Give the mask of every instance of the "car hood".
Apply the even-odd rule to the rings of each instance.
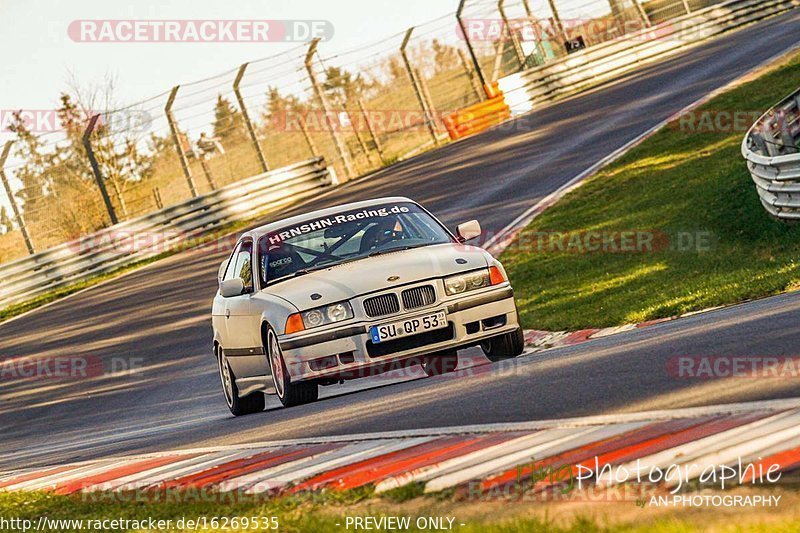
[[[420,280],[444,276],[488,266],[488,253],[480,248],[453,243],[427,246],[408,250],[393,252],[348,263],[289,279],[268,287],[264,291],[284,298],[302,310],[352,298],[361,294],[382,290]],[[312,294],[321,295],[315,300],[311,299]],[[388,279],[396,276],[397,280],[389,282]]]

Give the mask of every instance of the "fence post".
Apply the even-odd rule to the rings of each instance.
[[[165,112],[169,125],[172,137],[180,162],[184,174],[192,196],[197,198],[198,194],[190,169],[186,154],[181,143],[179,130],[173,114],[171,110],[173,104],[180,86],[178,85],[172,89],[165,107]]]
[[[460,0],[459,6],[456,15],[457,20],[472,60],[474,66],[483,90],[485,91],[487,84],[481,68],[480,64],[476,55],[464,22],[462,18],[462,13],[466,3],[466,0]]]
[[[652,23],[641,3],[640,0],[632,0],[637,8],[640,15],[647,28],[648,27],[652,27]]]
[[[257,154],[258,160],[263,172],[267,172],[270,170],[258,140],[243,98],[240,91],[240,84],[249,63],[246,62],[241,65],[238,72],[233,85],[233,89],[239,105],[240,110],[250,137],[252,143]]]
[[[5,192],[11,205],[16,222],[19,227],[29,254],[33,255],[35,251],[24,221],[15,198],[10,188],[4,169],[5,163],[7,159],[14,141],[7,141],[0,156],[0,174]]]
[[[540,39],[545,35],[537,19],[534,17],[528,0],[522,0],[528,22],[530,26],[536,33],[536,48],[543,63],[547,63],[547,55]]]
[[[468,62],[462,49],[458,47],[457,51],[462,65],[479,100],[480,101],[484,100],[486,96],[485,92],[482,88],[479,79],[477,79],[476,74]]]
[[[520,65],[520,70],[524,69],[526,65],[526,59],[517,35],[509,23],[508,17],[504,7],[505,0],[498,0],[498,10],[500,14],[507,32],[510,38],[518,60]]]
[[[556,5],[554,0],[548,0],[549,6],[550,6],[554,21],[555,21],[557,29],[565,43],[569,41],[569,38],[564,28]]]
[[[357,101],[360,111],[363,117],[369,133],[376,150],[378,153],[381,163],[385,164],[386,162],[382,146],[380,143],[378,136],[374,130],[373,126],[363,103],[363,99],[359,97]]]
[[[306,141],[310,149],[311,153],[314,158],[318,157],[319,155],[317,148],[309,132],[306,124],[305,117],[299,117],[299,123],[300,127]]]
[[[438,144],[438,140],[430,111],[426,102],[419,82],[406,52],[406,48],[413,32],[414,27],[410,27],[407,31],[400,48],[400,52],[419,103],[422,109],[425,123],[435,144]]]
[[[114,208],[107,191],[103,177],[101,172],[91,144],[90,137],[93,132],[97,122],[100,117],[100,113],[92,116],[84,133],[82,140],[86,152],[96,181],[112,224],[117,224],[118,220]]]
[[[432,122],[436,131],[441,130],[441,122],[438,118],[438,114],[435,107],[427,82],[423,76],[419,69],[415,68],[414,71],[416,76],[419,81],[423,97],[427,104],[429,113],[430,113]]]
[[[313,57],[316,52],[320,38],[314,38],[311,42],[305,58],[305,66],[314,91],[322,106],[325,117],[325,122],[329,126],[332,137],[338,153],[342,160],[346,176],[348,179],[353,176],[353,168],[347,148],[336,129],[332,124],[329,114],[329,106],[324,92],[320,86],[313,68]]]

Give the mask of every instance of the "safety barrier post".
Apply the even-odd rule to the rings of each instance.
[[[91,144],[90,137],[94,130],[100,114],[92,116],[85,131],[82,139],[83,145],[87,153],[91,168],[99,189],[112,224],[117,224],[118,220],[112,203],[108,194],[102,174]]]
[[[198,193],[191,172],[186,154],[181,143],[180,134],[177,124],[171,109],[178,92],[180,85],[176,85],[171,91],[165,109],[166,116],[170,129],[172,137],[180,162],[182,169],[191,193],[192,197],[197,197]]]
[[[260,145],[246,106],[242,95],[240,91],[240,84],[249,63],[246,62],[240,66],[239,70],[233,84],[233,89],[239,105],[240,110],[253,146],[255,150],[262,170],[267,173],[270,170]]]
[[[21,232],[27,249],[30,255],[34,255],[35,251],[26,226],[15,197],[12,192],[5,173],[4,167],[14,141],[7,141],[0,156],[0,176],[5,192],[10,204],[17,224]]]

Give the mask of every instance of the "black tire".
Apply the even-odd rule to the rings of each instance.
[[[423,356],[421,359],[421,365],[426,374],[430,377],[441,375],[452,372],[456,369],[458,362],[457,350],[448,350]]]
[[[217,360],[219,373],[224,396],[229,409],[234,416],[240,416],[260,412],[264,410],[265,406],[265,398],[263,392],[255,392],[240,398],[235,376],[225,356],[222,347],[217,347]]]
[[[296,383],[292,383],[277,340],[277,336],[272,328],[268,327],[266,332],[265,349],[270,367],[276,394],[285,408],[309,403],[317,400],[319,393],[318,384],[313,381],[307,381]]]
[[[524,336],[522,328],[516,329],[516,331],[491,338],[481,342],[481,347],[486,357],[492,362],[496,362],[517,357],[524,351]]]

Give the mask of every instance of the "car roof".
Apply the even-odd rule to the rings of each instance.
[[[395,197],[386,197],[334,206],[329,208],[318,210],[287,218],[277,220],[268,224],[255,228],[244,233],[242,237],[250,237],[256,240],[263,235],[277,230],[283,228],[301,223],[305,221],[321,217],[329,216],[340,212],[366,208],[381,204],[405,202],[417,203],[406,197],[397,196]]]

